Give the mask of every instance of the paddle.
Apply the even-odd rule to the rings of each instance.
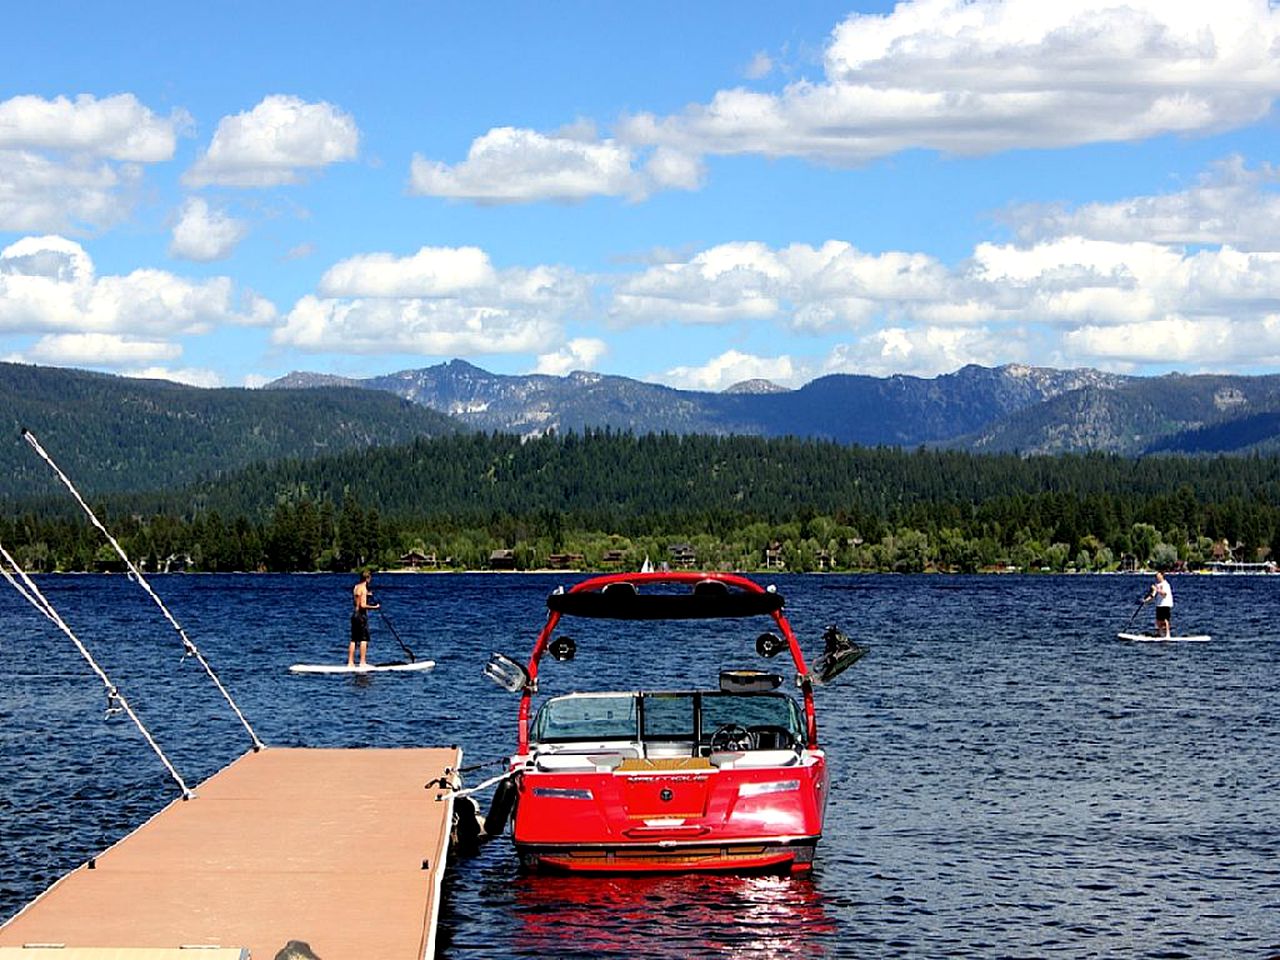
[[[410,662],[416,662],[416,658],[413,652],[403,641],[400,636],[382,610],[378,608],[379,615],[387,627],[405,652]]]
[[[1124,629],[1120,632],[1127,632],[1137,615],[1137,614],[1150,599],[1150,595],[1142,598],[1126,623]]]

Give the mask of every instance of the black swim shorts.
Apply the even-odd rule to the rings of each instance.
[[[351,641],[354,643],[369,643],[369,633],[367,612],[362,610],[353,612],[351,619]]]

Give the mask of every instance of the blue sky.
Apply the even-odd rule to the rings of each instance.
[[[0,66],[0,359],[162,377],[208,386],[255,386],[296,369],[365,377],[462,358],[500,373],[595,371],[713,391],[756,376],[794,387],[829,372],[934,376],[970,363],[1089,367],[1136,373],[1273,372],[1280,357],[1280,206],[1275,101],[1280,92],[1280,13],[1263,0],[907,0],[901,3],[741,2],[320,3],[88,4],[54,1],[8,10]]]

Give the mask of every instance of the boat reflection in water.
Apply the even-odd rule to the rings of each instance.
[[[826,911],[823,897],[812,879],[797,877],[696,874],[680,875],[615,875],[594,878],[523,874],[515,880],[514,903],[517,922],[513,952],[518,955],[565,958],[638,955],[659,960],[695,956],[747,956],[764,960],[831,956],[821,941],[833,940],[837,927]]]

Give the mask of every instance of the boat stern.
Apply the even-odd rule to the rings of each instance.
[[[521,775],[513,828],[514,844],[525,867],[546,871],[632,872],[693,871],[805,873],[812,868],[814,849],[821,835],[828,787],[825,758],[820,750],[716,753],[710,756],[662,757],[621,756],[617,753],[551,754],[536,759]]]

